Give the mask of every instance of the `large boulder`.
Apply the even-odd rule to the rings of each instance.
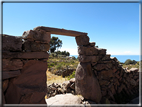
[[[22,51],[22,38],[17,36],[12,36],[3,34],[2,37],[2,50],[5,51]]]
[[[56,105],[60,106],[58,105],[62,106],[60,105],[65,106],[70,105],[68,106],[79,104],[81,106],[82,105],[83,107],[83,104],[81,104],[82,100],[81,101],[82,97],[80,96],[75,95],[68,93],[70,94],[59,94],[53,97],[46,99],[47,106],[58,106]]]
[[[41,104],[45,104],[45,96],[47,92],[46,78],[47,62],[45,62],[34,60],[29,60],[23,67],[23,69],[21,71],[21,75],[20,75],[16,78],[10,80],[9,86],[5,95],[6,103],[9,104]]]
[[[80,95],[81,95],[85,98],[96,102],[99,103],[101,99],[102,95],[101,94],[100,86],[97,79],[94,74],[91,68],[91,63],[80,63],[77,68],[76,70],[75,79],[75,92]]]

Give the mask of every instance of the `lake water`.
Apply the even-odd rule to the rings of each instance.
[[[136,61],[140,61],[140,55],[111,55],[111,57],[116,57],[119,61],[124,63],[127,59],[135,60]],[[69,56],[73,56],[77,58],[79,56],[77,55],[71,55]]]

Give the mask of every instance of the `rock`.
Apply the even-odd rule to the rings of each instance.
[[[23,62],[19,59],[2,59],[2,70],[5,71],[14,70],[18,70],[23,68]]]
[[[47,106],[52,106],[59,105],[57,106],[61,105],[64,106],[67,105],[65,106],[69,105],[80,104],[82,107],[83,105],[81,103],[81,98],[82,97],[71,94],[59,94],[55,96],[50,98],[46,99]]]
[[[15,71],[6,71],[2,72],[2,77],[3,81],[5,79],[7,79],[19,76],[21,74],[20,71],[21,70],[17,70]]]
[[[91,62],[92,58],[91,60],[91,56],[79,55],[78,58],[79,62]]]
[[[19,59],[46,59],[44,58],[48,59],[49,55],[47,52],[2,52],[2,58],[4,59],[9,58],[10,59],[14,58]]]
[[[79,55],[78,58],[79,62],[97,62],[98,61],[100,57],[98,56],[91,56]]]
[[[64,86],[66,90],[69,86],[70,88],[70,84],[71,85],[69,81],[64,81],[62,85],[63,88]]]
[[[74,90],[75,88],[75,83],[72,83],[70,86],[70,88]]]
[[[138,72],[139,69],[137,68],[132,68],[131,67],[130,72]]]
[[[110,82],[106,80],[100,80],[99,83],[101,85],[108,85]]]
[[[7,79],[5,80],[3,80],[2,83],[2,88],[3,94],[5,92],[8,87],[9,83],[9,80]]]
[[[98,71],[98,76],[104,79],[106,79],[114,76],[112,71],[110,70],[103,70],[99,72]]]
[[[110,54],[108,54],[106,55],[101,59],[104,60],[110,60]]]
[[[71,84],[72,83],[75,83],[75,78],[73,78],[69,80]]]
[[[130,79],[130,84],[134,86],[138,85],[137,84],[137,83],[134,79]]]
[[[85,98],[96,102],[98,103],[101,99],[102,96],[101,93],[100,87],[97,79],[93,73],[93,71],[91,69],[91,63],[80,63],[77,68],[76,70],[75,79],[76,77],[75,86],[75,92],[80,95],[81,95]]]
[[[22,38],[20,37],[12,36],[4,34],[2,35],[1,33],[2,37],[2,50],[7,51],[22,51]]]
[[[99,52],[99,55],[106,55],[106,49],[98,48],[97,48]]]
[[[29,40],[30,39],[32,41],[40,41],[40,43],[48,43],[48,45],[51,39],[51,34],[49,32],[45,32],[44,30],[35,31],[31,30],[29,31],[25,31],[22,36],[24,38],[22,39]]]
[[[110,57],[110,59],[115,60],[113,61],[118,62],[117,58],[115,57]]]
[[[49,51],[50,45],[46,43],[39,43],[32,41],[25,41],[23,44],[23,50],[28,51],[36,52],[45,51],[43,52]]]
[[[93,67],[95,69],[100,71],[101,70],[106,69],[106,64],[97,64],[97,65]]]
[[[78,54],[81,55],[91,55],[89,56],[93,55],[97,55],[98,53],[98,52],[97,48],[93,47],[87,47],[81,46],[79,47],[78,48]]]
[[[77,36],[75,37],[77,45],[80,46],[84,45],[88,45],[89,43],[89,37],[86,35],[80,35],[82,36]]]
[[[92,47],[94,47],[96,43],[95,42],[91,42],[88,44]]]
[[[47,64],[48,63],[40,61],[34,60],[30,60],[24,65],[22,71],[21,70],[21,75],[16,78],[15,77],[12,81],[11,79],[9,86],[5,95],[5,97],[7,104],[17,104],[21,103],[28,104],[45,104],[45,100],[44,98],[47,92],[46,76]]]

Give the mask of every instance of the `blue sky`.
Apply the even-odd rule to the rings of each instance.
[[[22,36],[23,32],[29,30],[30,30],[38,26],[45,26],[49,27],[62,28],[70,30],[74,30],[88,33],[88,35],[90,38],[90,42],[96,42],[96,44],[99,48],[103,48],[107,49],[107,54],[118,55],[139,55],[140,51],[139,28],[139,3],[3,3],[3,33],[15,36]],[[63,51],[65,50],[70,52],[72,56],[73,55],[77,55],[77,46],[74,37],[65,36],[57,35],[51,35],[58,37],[62,40],[63,44],[61,49],[59,50]]]

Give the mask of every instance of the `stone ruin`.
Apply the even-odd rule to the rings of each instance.
[[[46,104],[45,99],[45,95],[48,93],[47,90],[46,78],[47,62],[49,55],[47,52],[50,47],[49,43],[51,38],[50,34],[56,34],[70,36],[76,37],[75,38],[78,46],[79,62],[77,69],[76,68],[74,91],[75,93],[81,95],[85,98],[96,102],[97,103],[101,103],[107,99],[113,103],[119,103],[119,99],[123,99],[124,96],[128,98],[134,95],[139,94],[139,74],[138,69],[130,70],[130,72],[126,72],[121,66],[116,58],[111,58],[110,55],[106,54],[106,49],[95,48],[95,42],[89,42],[89,38],[86,33],[68,30],[39,26],[29,31],[25,31],[22,36],[19,37],[2,34],[2,39],[2,80],[3,86],[2,84],[3,94],[3,104]]]

